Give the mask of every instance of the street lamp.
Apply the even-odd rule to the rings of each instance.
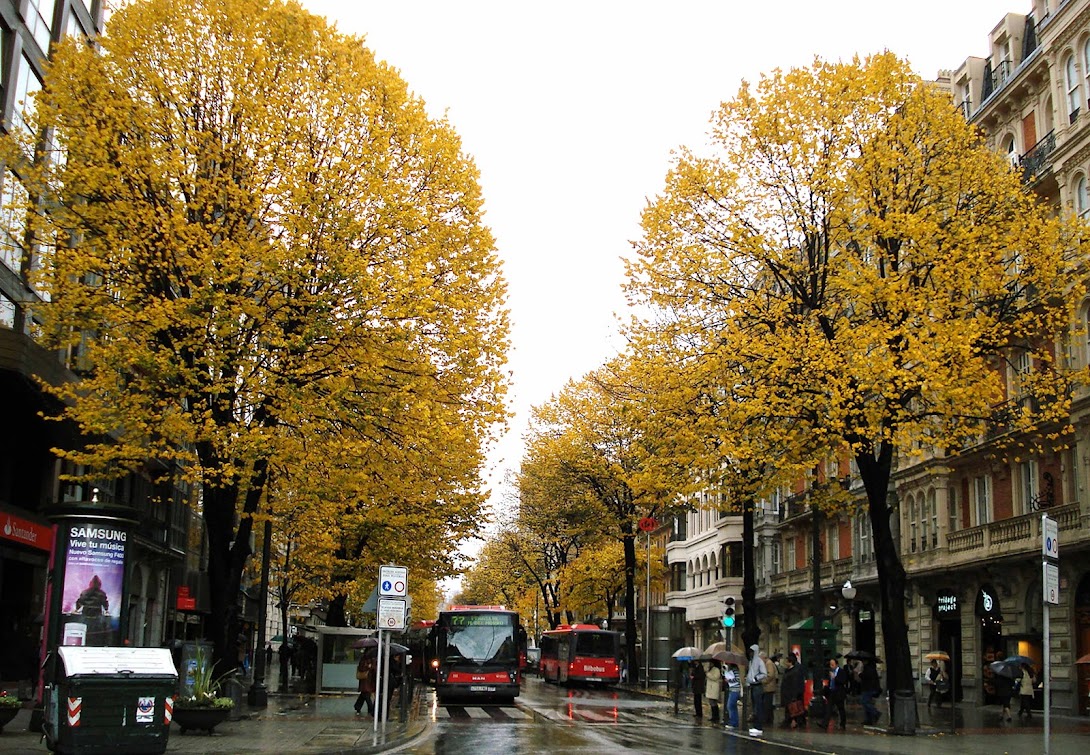
[[[854,587],[849,579],[844,584],[841,589],[841,593],[843,597],[848,603],[849,608],[850,624],[849,642],[851,650],[855,650],[855,639],[854,634],[855,626],[855,610],[854,601],[857,594],[857,588]]]

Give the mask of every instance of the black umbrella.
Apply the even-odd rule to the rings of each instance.
[[[1016,663],[1009,663],[1006,661],[996,661],[989,664],[989,667],[994,674],[1012,679],[1019,677],[1022,673],[1020,665]]]
[[[845,655],[845,658],[849,660],[853,660],[881,662],[881,659],[872,652],[865,650],[853,650]]]
[[[363,637],[353,643],[352,647],[356,649],[378,649],[378,640],[374,637]],[[391,653],[396,655],[409,652],[409,648],[403,645],[391,641],[390,646]]]

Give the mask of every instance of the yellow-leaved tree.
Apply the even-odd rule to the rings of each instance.
[[[629,293],[654,311],[667,312],[696,347],[693,357],[707,362],[748,409],[740,417],[764,416],[780,429],[801,421],[809,428],[799,442],[824,444],[832,458],[845,448],[855,460],[865,491],[875,543],[889,689],[913,688],[904,601],[905,575],[890,528],[889,482],[898,454],[957,452],[997,423],[1012,436],[1061,430],[1067,414],[1066,384],[1073,377],[1057,362],[1055,345],[1070,322],[1076,229],[1039,204],[1004,160],[989,151],[942,91],[920,80],[903,61],[888,53],[846,62],[824,62],[764,76],[755,87],[746,85],[713,116],[709,152],[680,151],[663,190],[646,208],[638,257],[629,268]],[[1008,391],[1006,363],[1025,354],[1033,364]]]
[[[359,488],[340,491],[340,503],[352,500],[374,517],[388,510],[407,530],[443,519],[445,503],[454,499],[458,519],[474,519],[484,500],[480,475],[485,447],[506,418],[504,365],[508,331],[505,291],[491,235],[483,223],[478,174],[448,122],[431,118],[391,67],[376,61],[360,39],[344,36],[296,4],[269,0],[149,0],[127,4],[111,17],[108,33],[92,47],[73,41],[58,47],[31,125],[46,137],[34,163],[28,145],[7,141],[6,156],[36,200],[31,225],[39,250],[37,283],[48,299],[39,313],[47,346],[80,349],[80,382],[56,389],[88,443],[61,454],[105,477],[139,467],[149,459],[179,468],[200,487],[200,504],[207,530],[212,611],[208,629],[219,660],[235,658],[238,584],[249,553],[252,521],[274,470],[280,492],[318,490],[314,475]]]

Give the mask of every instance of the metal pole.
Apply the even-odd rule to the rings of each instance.
[[[1050,606],[1046,599],[1043,604],[1043,628],[1044,646],[1043,650],[1044,664],[1043,672],[1044,704],[1044,754],[1049,755],[1050,733],[1050,683],[1051,671],[1050,648]]]
[[[268,597],[271,548],[272,522],[271,517],[265,521],[264,534],[264,540],[262,548],[262,565],[259,590],[260,598],[258,609],[258,635],[255,649],[254,668],[254,678],[248,693],[248,703],[251,707],[264,708],[268,707],[268,696],[265,681],[266,668],[265,653]]]
[[[383,688],[384,690],[383,698],[381,702],[382,718],[383,729],[385,730],[389,716],[388,703],[391,695],[390,690],[390,653],[391,633],[387,631],[384,652],[383,672],[385,677]]]
[[[377,734],[381,710],[382,688],[383,677],[382,673],[383,669],[382,647],[383,631],[380,627],[377,633],[376,662],[376,687],[375,714],[373,720],[373,731]]]
[[[957,676],[955,672],[956,666],[958,662],[958,634],[953,634],[951,640],[953,653],[951,654],[950,667],[951,716],[951,733],[956,733],[957,699]],[[958,631],[960,632],[960,618]]]
[[[651,650],[650,599],[650,530],[646,534],[647,555],[645,564],[646,576],[645,605],[645,630],[644,643],[645,665],[644,683],[645,689],[649,689],[649,670]]]

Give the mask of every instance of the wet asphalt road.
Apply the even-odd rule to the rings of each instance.
[[[488,755],[492,753],[547,754],[632,752],[637,753],[716,752],[745,754],[750,753],[798,753],[798,748],[778,745],[731,734],[709,724],[698,725],[686,709],[675,717],[673,703],[609,689],[571,689],[545,684],[537,678],[524,680],[522,691],[514,705],[495,705],[469,700],[438,705],[429,691],[427,714],[433,725],[425,738],[398,750],[407,754]]]

